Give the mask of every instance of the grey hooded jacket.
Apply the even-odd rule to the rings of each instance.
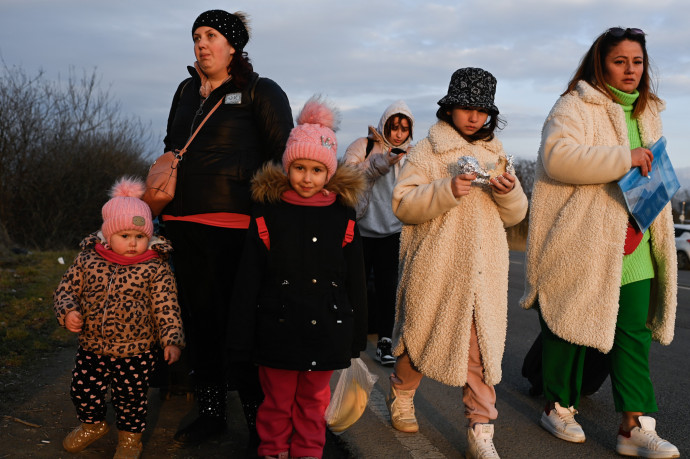
[[[398,100],[387,107],[382,115],[377,128],[370,126],[368,136],[357,139],[348,146],[344,159],[345,163],[353,164],[364,173],[367,181],[367,191],[358,204],[357,211],[358,225],[362,236],[376,238],[385,237],[402,231],[402,224],[392,212],[392,192],[404,161],[404,157],[392,166],[388,159],[389,153],[393,146],[388,142],[383,133],[385,124],[390,117],[397,114],[403,114],[411,120],[410,135],[404,143],[396,148],[407,150],[410,145],[414,126],[414,118],[407,104],[403,100]],[[369,138],[373,139],[375,143],[369,155],[366,155],[366,147]]]

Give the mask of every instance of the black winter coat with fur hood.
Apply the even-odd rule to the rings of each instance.
[[[280,197],[291,186],[279,165],[265,165],[253,180],[252,193],[255,206],[235,287],[230,315],[228,352],[232,361],[251,361],[272,368],[295,370],[332,370],[348,367],[352,357],[358,357],[366,345],[367,323],[366,285],[361,239],[356,225],[352,241],[342,246],[349,222],[355,220],[354,206],[364,187],[363,176],[352,167],[340,165],[325,188],[339,196],[333,204],[321,207],[300,206],[282,201]],[[270,250],[260,237],[257,224],[257,217],[264,218],[270,241]]]

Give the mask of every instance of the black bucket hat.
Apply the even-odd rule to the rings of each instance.
[[[449,86],[447,95],[438,101],[438,105],[442,106],[456,106],[473,107],[485,109],[492,115],[498,115],[499,111],[494,102],[497,80],[492,74],[485,70],[478,68],[462,68],[455,71],[452,76]]]

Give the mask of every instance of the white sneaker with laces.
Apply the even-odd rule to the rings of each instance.
[[[574,419],[574,415],[577,414],[577,410],[572,406],[567,408],[563,407],[556,401],[554,409],[550,410],[546,409],[542,412],[540,424],[543,428],[558,438],[575,443],[581,443],[585,442],[585,435],[579,423]]]
[[[389,397],[387,399],[387,405],[390,413],[392,426],[397,430],[402,432],[413,433],[418,432],[419,426],[416,418],[413,398],[415,393],[415,389],[407,390],[397,390],[391,385]]]
[[[500,459],[500,458],[493,444],[494,424],[482,424],[478,423],[468,429],[468,448],[466,454],[466,459]]]
[[[639,422],[642,427],[634,427],[630,432],[629,438],[619,432],[617,440],[616,450],[618,454],[626,456],[637,456],[645,458],[676,458],[681,456],[676,446],[665,440],[659,437],[655,430],[656,423],[655,419],[647,416],[639,416]]]

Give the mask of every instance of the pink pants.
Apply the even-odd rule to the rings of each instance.
[[[333,371],[305,371],[283,370],[260,366],[259,371],[260,382],[265,395],[263,403],[259,406],[257,418],[257,430],[261,440],[258,450],[259,456],[277,456],[280,452],[289,451],[289,457],[322,457],[325,441],[326,422],[324,416],[327,407],[330,401],[330,388],[329,384]]]
[[[483,379],[483,367],[480,354],[475,324],[473,320],[471,329],[467,381],[463,389],[463,402],[465,406],[465,414],[471,427],[476,423],[486,423],[497,418],[498,413],[495,407],[496,395],[494,387],[486,384]],[[413,365],[406,350],[396,361],[393,373],[390,378],[391,385],[398,390],[404,390],[417,389],[423,376]]]

